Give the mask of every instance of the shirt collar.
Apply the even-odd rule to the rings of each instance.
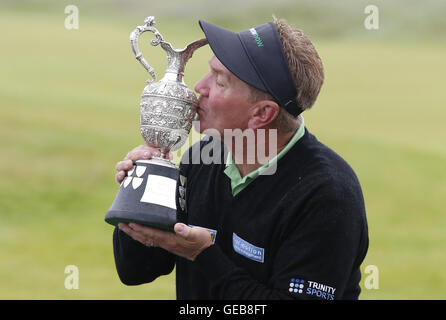
[[[235,195],[242,190],[251,182],[265,171],[274,163],[281,159],[295,144],[304,135],[305,131],[304,119],[301,115],[302,120],[301,124],[297,131],[284,148],[276,156],[260,167],[246,175],[243,179],[235,163],[234,162],[232,154],[229,151],[226,161],[226,167],[224,173],[230,178],[231,182],[231,186],[233,195]]]

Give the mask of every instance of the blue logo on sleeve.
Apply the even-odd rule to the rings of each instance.
[[[249,259],[262,263],[264,262],[264,248],[262,248],[255,246],[244,240],[238,236],[234,233],[233,234],[233,247],[235,251],[239,254],[244,256]]]

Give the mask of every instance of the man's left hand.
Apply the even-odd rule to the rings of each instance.
[[[174,227],[174,233],[132,223],[127,224],[123,223],[119,223],[118,228],[134,239],[148,246],[155,247],[160,247],[170,252],[193,261],[202,251],[212,245],[212,241],[210,232],[203,228],[199,227],[190,227],[182,223],[176,223]]]

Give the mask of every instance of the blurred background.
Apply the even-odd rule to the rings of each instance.
[[[305,112],[305,122],[310,131],[345,158],[355,170],[363,187],[369,225],[370,249],[362,266],[361,299],[444,299],[446,290],[446,219],[443,201],[446,197],[446,93],[444,76],[446,72],[446,1],[382,0],[348,0],[332,1],[312,0],[238,1],[234,0],[106,1],[12,1],[0,0],[0,299],[175,299],[175,274],[164,276],[147,285],[128,287],[121,284],[115,270],[112,247],[112,227],[103,221],[119,187],[114,180],[115,164],[130,150],[143,142],[139,132],[139,106],[141,92],[149,76],[135,59],[129,44],[129,33],[149,15],[156,15],[157,27],[168,42],[178,49],[203,36],[197,19],[203,19],[237,32],[270,21],[274,15],[303,30],[312,40],[324,63],[326,79],[318,100],[312,110]],[[207,71],[211,50],[207,47],[197,51],[186,67],[185,81],[191,88]],[[148,45],[151,34],[141,36],[140,48],[160,78],[164,73],[166,61],[164,50]],[[75,265],[79,273],[79,288],[70,290],[65,287],[70,271],[65,267]],[[78,29],[69,29],[71,11],[65,13],[65,7],[75,5],[78,10]],[[364,9],[373,4],[378,10],[379,20],[370,21],[372,12]],[[374,266],[373,283],[367,277],[372,275],[366,266]]]

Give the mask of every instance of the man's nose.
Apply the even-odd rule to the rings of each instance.
[[[207,83],[208,75],[207,73],[195,86],[194,89],[198,94],[206,96],[209,94],[209,87]]]

